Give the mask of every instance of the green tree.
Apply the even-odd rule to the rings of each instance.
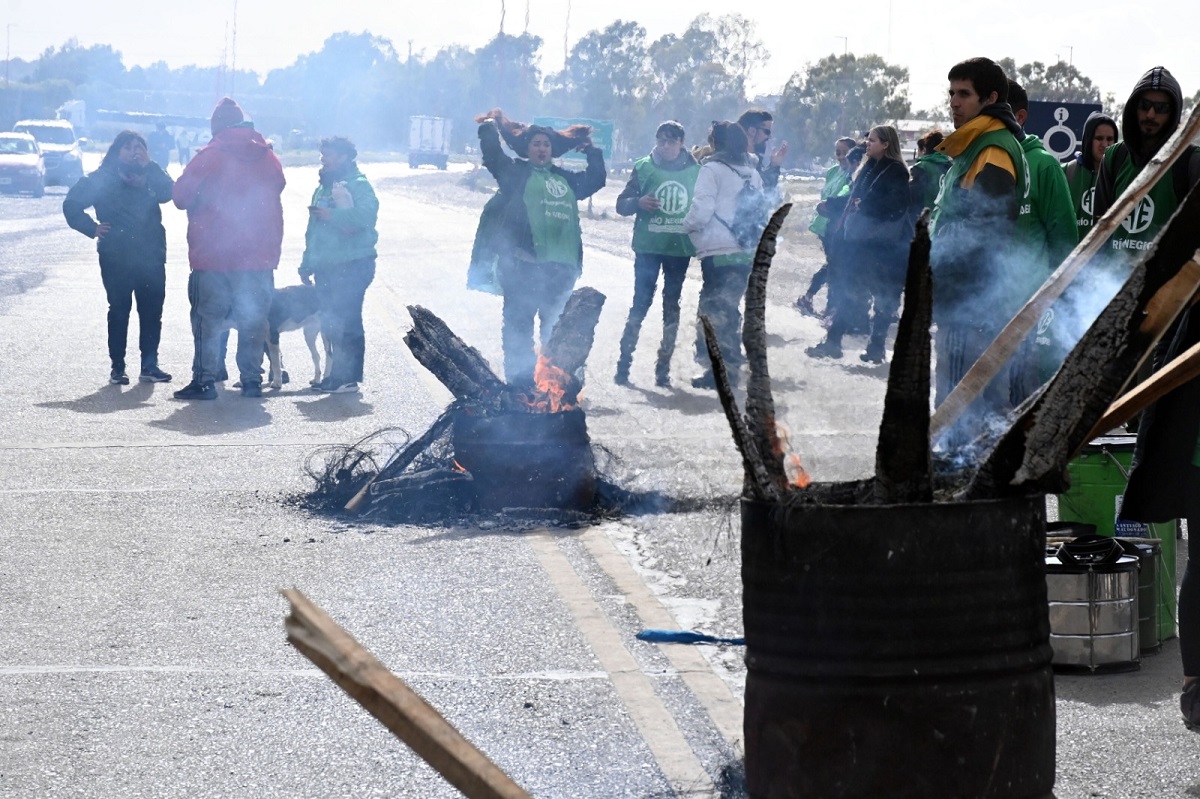
[[[805,73],[795,73],[785,87],[776,112],[776,129],[783,129],[796,146],[789,153],[789,158],[803,162],[816,158],[825,158],[836,138],[847,135],[862,135],[872,126],[907,117],[911,107],[907,92],[908,69],[887,63],[880,55],[829,55],[807,66]]]
[[[1013,58],[1004,58],[998,62],[1009,77],[1021,84],[1031,100],[1090,103],[1101,103],[1101,96],[1099,88],[1075,67],[1061,60],[1048,66],[1040,62],[1036,61],[1017,67]]]
[[[463,96],[473,103],[473,114],[480,114],[493,107],[501,107],[510,118],[526,122],[540,105],[542,80],[539,63],[542,38],[525,33],[515,36],[499,33],[496,37],[474,53],[473,62],[475,77],[473,84]]]
[[[60,48],[50,47],[43,51],[36,64],[32,78],[34,82],[50,80],[63,80],[77,86],[92,83],[118,85],[126,73],[121,54],[108,45],[96,45],[84,48],[73,37]]]

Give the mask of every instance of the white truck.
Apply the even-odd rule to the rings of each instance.
[[[410,137],[408,161],[410,167],[415,168],[423,164],[435,165],[439,170],[446,170],[451,143],[451,121],[445,118],[426,116],[412,116],[410,120]]]

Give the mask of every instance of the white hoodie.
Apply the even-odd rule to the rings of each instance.
[[[731,231],[717,217],[732,225],[736,209],[736,198],[747,179],[755,189],[762,191],[762,178],[750,162],[740,165],[731,165],[715,157],[711,157],[703,163],[696,180],[692,204],[683,222],[683,226],[696,250],[699,258],[740,253],[747,251],[739,246]]]

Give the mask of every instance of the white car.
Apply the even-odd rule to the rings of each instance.
[[[73,126],[67,120],[23,120],[16,123],[13,128],[14,132],[27,133],[37,140],[45,161],[45,185],[58,185],[71,186],[83,176],[81,141],[77,139]]]
[[[27,192],[36,197],[43,197],[45,182],[45,165],[43,155],[37,142],[31,135],[24,133],[0,133],[0,192],[9,193]]]

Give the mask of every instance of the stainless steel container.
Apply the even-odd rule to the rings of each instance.
[[[1062,562],[1055,554],[1046,558],[1050,630],[1050,642],[1054,652],[1052,664],[1059,670],[1114,671],[1134,670],[1140,667],[1138,584],[1138,557],[1124,555],[1108,563]]]

